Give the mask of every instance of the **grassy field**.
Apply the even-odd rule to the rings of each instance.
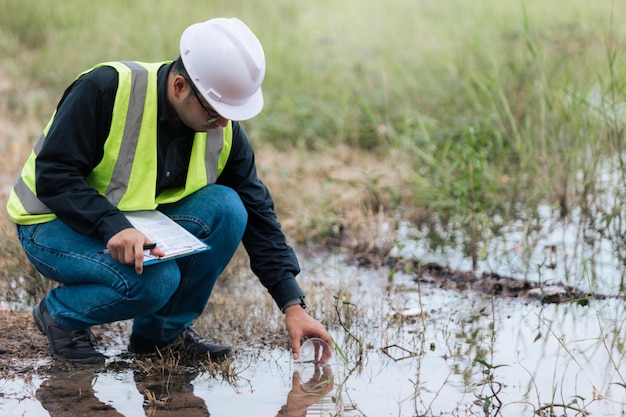
[[[256,148],[259,172],[275,196],[278,214],[290,241],[314,259],[318,243],[334,251],[342,250],[365,264],[380,265],[393,246],[397,224],[407,221],[424,231],[431,249],[453,246],[476,265],[488,244],[513,222],[529,234],[541,227],[538,210],[547,207],[561,219],[577,218],[582,238],[594,251],[593,239],[609,241],[614,259],[625,266],[626,170],[624,131],[626,24],[626,2],[576,0],[390,1],[322,0],[317,2],[181,1],[44,2],[33,0],[0,0],[0,173],[2,204],[24,160],[66,87],[78,73],[100,62],[112,60],[156,61],[177,58],[179,34],[191,23],[217,16],[237,16],[249,24],[264,45],[269,69],[264,86],[266,105],[262,115],[244,124]],[[449,301],[451,329],[462,329],[450,338],[445,322],[420,320],[426,337],[406,336],[413,342],[429,343],[423,366],[435,366],[448,345],[467,363],[467,373],[497,387],[500,363],[512,364],[518,360],[505,355],[490,363],[485,360],[494,348],[498,328],[489,323],[506,322],[508,305],[497,311],[490,298],[467,307],[465,298],[456,305]],[[557,341],[557,354],[576,360],[574,350],[585,327],[579,317],[596,318],[602,337],[589,338],[594,358],[604,342],[609,360],[597,359],[615,365],[619,379],[609,381],[612,388],[625,387],[619,368],[623,354],[623,304],[617,302],[615,320],[570,305],[573,318],[555,315],[554,323],[573,323],[563,337],[532,322],[518,330],[525,344],[538,332],[533,345]],[[49,284],[28,265],[4,209],[0,214],[0,301],[37,299]],[[281,327],[280,316],[267,296],[265,305],[251,292],[257,315],[243,309],[220,308],[225,299],[212,296],[212,319],[225,322],[224,330],[243,338],[255,333],[270,335]],[[327,283],[315,281],[309,300],[333,331],[357,319],[348,315],[354,305],[339,292],[324,298],[314,295]],[[236,286],[238,275],[247,278],[247,261],[240,250],[222,281]],[[363,344],[348,332],[342,347],[349,355],[362,354]],[[386,315],[376,311],[363,320],[363,333]],[[423,311],[437,311],[440,306],[425,296]],[[28,313],[19,312],[14,321],[33,326]],[[494,391],[480,405],[487,408],[500,399]],[[609,295],[623,297],[626,284],[622,281]],[[478,354],[460,352],[467,347],[487,346]],[[250,316],[265,318],[259,327],[250,327]],[[41,336],[34,346],[43,353],[45,341]],[[511,350],[509,342],[500,342],[502,353]],[[391,282],[396,271],[379,275]],[[551,372],[542,361],[537,373]],[[555,404],[558,381],[551,385]],[[424,381],[434,376],[424,367]],[[529,323],[536,312],[528,307]],[[555,360],[554,378],[561,375]],[[526,370],[513,369],[515,378]],[[476,372],[476,362],[486,368]]]
[[[531,223],[536,206],[547,203],[565,217],[574,209],[596,207],[605,190],[599,180],[607,168],[623,179],[624,36],[626,29],[619,19],[626,11],[626,5],[613,1],[486,1],[469,3],[459,0],[436,2],[399,0],[391,2],[328,1],[300,4],[281,0],[272,2],[214,1],[155,2],[151,1],[89,3],[73,0],[52,4],[31,0],[0,0],[0,52],[5,58],[0,66],[1,149],[4,155],[2,178],[10,184],[64,89],[80,71],[102,61],[124,59],[151,61],[176,58],[179,35],[187,25],[215,16],[237,16],[249,24],[264,44],[269,68],[264,86],[266,105],[263,114],[244,124],[263,157],[260,168],[277,199],[279,213],[292,240],[301,243],[317,241],[334,234],[339,226],[352,230],[354,250],[367,250],[368,245],[359,240],[358,223],[381,213],[429,227],[433,247],[450,243],[450,231],[462,231],[461,251],[477,260],[484,245],[509,220],[522,218]],[[608,224],[620,214],[621,194],[610,205],[601,207]],[[9,241],[14,241],[10,226],[4,225]],[[15,263],[13,253],[5,265]]]

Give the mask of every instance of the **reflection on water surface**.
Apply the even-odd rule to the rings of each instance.
[[[620,416],[626,411],[626,382],[624,378],[624,361],[626,312],[624,302],[618,299],[591,300],[586,307],[574,303],[542,305],[537,299],[499,299],[476,293],[445,290],[414,281],[414,277],[398,272],[392,275],[386,270],[364,270],[345,264],[340,256],[306,261],[300,281],[310,298],[316,315],[334,317],[331,332],[337,344],[335,353],[327,366],[311,373],[318,380],[300,381],[289,352],[282,348],[240,347],[233,364],[238,376],[231,381],[198,369],[189,373],[148,378],[122,366],[91,372],[75,370],[29,378],[0,381],[0,407],[3,416],[121,415],[126,416],[290,416],[459,416],[474,415],[505,416],[556,415],[581,416],[585,415]],[[107,350],[110,362],[125,360],[115,357],[124,351],[124,340]],[[321,302],[328,302],[321,312]]]

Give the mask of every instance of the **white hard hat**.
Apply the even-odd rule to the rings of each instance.
[[[180,42],[180,53],[185,69],[197,89],[208,102],[222,117],[232,120],[246,120],[255,116],[262,110],[264,101],[261,86],[264,78],[266,65],[264,51],[258,39],[243,22],[235,18],[217,18],[192,25],[183,32]]]

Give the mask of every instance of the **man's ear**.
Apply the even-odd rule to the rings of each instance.
[[[185,79],[182,75],[179,74],[173,77],[171,90],[173,97],[179,98],[186,89],[187,87],[187,83]]]

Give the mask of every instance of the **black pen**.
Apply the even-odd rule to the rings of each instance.
[[[157,243],[148,243],[143,245],[143,249],[146,250],[154,249],[157,245]],[[103,249],[98,251],[99,254],[107,254],[109,253],[108,249]]]

